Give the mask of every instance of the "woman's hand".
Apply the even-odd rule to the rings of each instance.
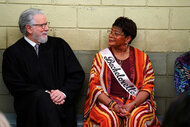
[[[123,117],[128,117],[129,119],[131,111],[135,108],[134,103],[129,103],[125,105],[122,105],[116,104],[114,108],[113,107],[113,111],[117,113],[118,116]]]
[[[119,104],[116,104],[113,109],[114,112],[119,113],[120,113],[121,107]]]
[[[126,110],[124,108],[123,109],[121,105],[117,104],[116,104],[113,109],[113,111],[117,113],[118,116],[123,117],[129,117],[130,115],[130,113]]]
[[[122,106],[122,108],[128,111],[129,112],[131,112],[135,107],[134,103],[129,103],[127,104]]]

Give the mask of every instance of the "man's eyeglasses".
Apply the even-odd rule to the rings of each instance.
[[[117,37],[118,36],[124,36],[124,34],[123,33],[115,32],[111,31],[113,30],[107,30],[107,33],[111,34]]]
[[[45,27],[50,25],[50,22],[45,22],[47,23],[39,24],[31,24],[31,26],[39,26],[43,29],[45,29]]]

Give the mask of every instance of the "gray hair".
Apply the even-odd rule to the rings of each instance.
[[[43,10],[33,8],[29,8],[31,9],[28,9],[23,12],[22,13],[19,18],[19,22],[18,22],[21,33],[26,36],[27,34],[26,27],[24,26],[34,24],[34,20],[33,17],[38,14],[40,14],[44,15],[45,14],[41,11]]]

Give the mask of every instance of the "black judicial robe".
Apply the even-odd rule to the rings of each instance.
[[[82,68],[70,47],[64,40],[60,38],[52,37],[48,36],[48,43],[40,44],[39,49],[39,54],[37,57],[35,50],[23,37],[14,44],[6,49],[3,55],[3,62],[2,69],[3,79],[6,85],[10,92],[14,97],[14,107],[17,114],[17,127],[71,127],[76,126],[75,112],[74,107],[76,95],[77,95],[82,85],[84,78],[84,72]],[[65,103],[62,105],[58,105],[54,104],[50,98],[49,94],[44,91],[53,89],[58,89],[65,93],[67,96]]]

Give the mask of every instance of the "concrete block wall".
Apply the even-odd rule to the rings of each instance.
[[[190,0],[113,0],[36,0],[0,0],[0,66],[2,63],[2,54],[4,50],[22,36],[18,28],[18,18],[21,12],[29,8],[39,8],[44,10],[50,25],[49,35],[62,37],[68,42],[74,51],[82,66],[85,71],[86,75],[85,83],[83,85],[83,89],[81,90],[79,99],[77,103],[77,113],[82,115],[84,106],[91,64],[95,53],[104,48],[107,47],[108,37],[108,31],[116,18],[120,16],[126,16],[132,19],[136,22],[138,29],[138,34],[132,45],[147,53],[149,55],[152,62],[155,73],[155,95],[158,106],[157,115],[163,115],[171,101],[176,97],[174,84],[173,81],[173,68],[176,57],[185,52],[190,50]],[[13,99],[2,81],[2,75],[0,78],[0,110],[6,113],[14,112],[13,105]],[[2,71],[0,70],[0,75]]]

